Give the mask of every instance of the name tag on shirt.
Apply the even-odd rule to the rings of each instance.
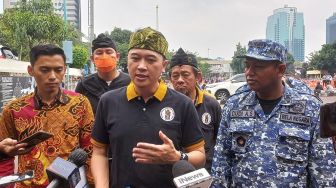
[[[280,119],[281,121],[295,123],[307,125],[311,125],[311,117],[307,117],[302,115],[298,115],[286,113],[280,113]]]
[[[248,118],[255,117],[255,111],[253,110],[231,110],[231,118]]]

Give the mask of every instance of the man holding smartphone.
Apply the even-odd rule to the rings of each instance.
[[[10,138],[5,138],[7,139],[3,139],[0,143],[0,160],[7,158],[6,152],[7,153],[10,155],[14,155],[13,154],[18,152],[24,150],[27,145],[27,143],[18,143],[18,141]]]
[[[24,150],[27,144],[25,143],[18,144],[17,140],[14,140],[10,138],[5,138],[7,139],[3,139],[0,143],[0,177],[4,177],[10,175],[12,175],[14,172],[14,159],[5,153],[9,153],[9,154],[17,151]],[[14,185],[6,185],[6,188],[14,188]]]
[[[54,136],[46,141],[31,147],[31,151],[23,145],[18,144],[17,141],[12,141],[12,149],[2,150],[6,155],[11,156],[19,155],[18,160],[18,174],[28,170],[35,170],[35,178],[31,180],[16,184],[17,188],[25,187],[38,188],[48,186],[48,178],[45,170],[53,161],[57,157],[67,159],[71,152],[78,147],[82,148],[91,154],[90,141],[91,130],[93,125],[93,114],[90,103],[86,97],[74,92],[61,89],[60,85],[65,74],[66,67],[64,50],[50,43],[45,45],[38,45],[32,48],[30,54],[30,65],[27,72],[35,79],[37,85],[34,92],[13,101],[4,108],[2,116],[0,120],[0,140],[10,138],[21,141],[33,135],[38,132],[43,131],[53,134]],[[88,181],[92,180],[89,167],[87,169]]]

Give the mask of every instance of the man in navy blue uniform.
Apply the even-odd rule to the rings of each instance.
[[[213,160],[212,171],[215,180],[212,187],[336,187],[336,156],[333,150],[331,138],[321,138],[319,132],[319,119],[320,101],[313,95],[298,92],[281,81],[286,69],[286,57],[287,51],[281,44],[266,40],[254,40],[249,42],[247,53],[244,57],[246,66],[245,71],[247,82],[251,90],[236,94],[229,98],[224,107]]]

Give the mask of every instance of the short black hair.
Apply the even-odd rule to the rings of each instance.
[[[39,57],[40,56],[45,55],[50,56],[57,55],[61,55],[64,61],[64,64],[66,64],[66,57],[64,52],[63,49],[53,44],[40,44],[33,47],[30,52],[30,64],[33,66]]]
[[[113,40],[109,37],[102,33],[100,34],[99,34],[97,38],[92,41],[92,51],[93,53],[96,49],[101,48],[113,48],[117,53],[117,49],[116,45]]]

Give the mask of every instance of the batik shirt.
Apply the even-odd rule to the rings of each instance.
[[[311,95],[299,93],[285,85],[284,93],[282,99],[268,116],[265,115],[254,91],[245,92],[234,95],[227,101],[224,107],[213,160],[212,171],[215,181],[213,187],[326,187],[336,187],[336,156],[334,152],[331,139],[320,138],[319,133],[319,115],[320,103],[318,99]]]
[[[57,96],[51,105],[44,104],[39,96],[32,93],[16,100],[12,102],[4,108],[3,115],[0,120],[0,140],[9,137],[19,140],[21,140],[40,130],[52,133],[53,137],[35,146],[32,151],[24,155],[19,155],[18,162],[18,171],[23,172],[29,170],[35,170],[35,178],[31,181],[26,181],[17,185],[17,187],[46,187],[48,184],[48,178],[46,173],[46,169],[53,161],[56,157],[60,157],[64,159],[68,159],[70,153],[78,147],[83,148],[91,157],[92,149],[90,143],[91,135],[91,131],[93,124],[93,114],[90,103],[87,98],[79,94],[70,91],[62,90]],[[92,183],[92,177],[87,165],[87,172],[88,180]]]

